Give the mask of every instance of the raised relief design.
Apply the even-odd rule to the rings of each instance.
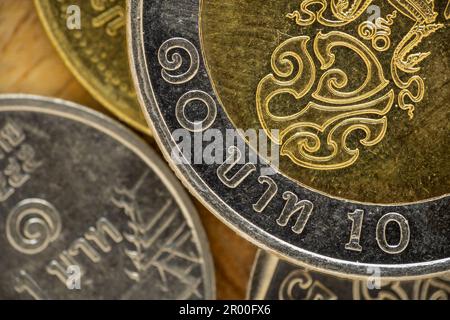
[[[281,284],[279,290],[279,299],[282,300],[337,300],[338,298],[336,294],[323,283],[318,280],[316,280],[308,270],[299,269],[293,271],[287,275]]]
[[[72,242],[67,249],[62,251],[57,257],[49,262],[46,268],[47,273],[56,277],[63,283],[66,285],[70,274],[67,273],[67,269],[72,265],[76,265],[80,271],[80,275],[84,275],[87,268],[78,260],[83,256],[93,263],[99,263],[102,259],[101,253],[93,246],[95,245],[104,253],[108,253],[111,249],[111,244],[107,241],[111,239],[115,243],[120,243],[123,239],[122,235],[118,229],[106,217],[102,217],[97,220],[95,227],[91,226],[85,234]],[[109,239],[106,238],[107,235]]]
[[[269,186],[268,187],[267,189],[255,204],[252,205],[253,210],[254,210],[259,213],[263,212],[278,192],[278,187],[274,180],[267,176],[259,176],[257,181],[261,184],[265,184]]]
[[[338,27],[343,26],[353,21],[363,13],[369,6],[372,2],[372,0],[355,0],[351,2],[348,0],[305,0],[300,2],[300,10],[295,10],[294,12],[287,14],[287,18],[294,19],[297,24],[303,26],[307,26],[312,24],[316,21],[323,25]],[[328,18],[324,16],[329,6],[332,12],[332,17]],[[321,8],[316,12],[315,12],[309,8],[315,5],[320,5]]]
[[[237,188],[252,172],[256,171],[256,166],[251,163],[246,163],[233,175],[229,175],[229,172],[241,161],[242,157],[242,153],[236,146],[231,146],[228,150],[229,156],[224,163],[219,166],[217,170],[217,175],[223,184],[230,188]]]
[[[412,289],[407,285],[409,281],[382,281],[380,290],[368,290],[366,281],[353,281],[353,299],[376,300],[411,300],[448,300],[450,295],[450,275],[447,274],[439,277],[417,280],[412,283]]]
[[[114,222],[105,215],[99,217],[94,225],[88,227],[85,232],[79,235],[45,265],[45,271],[58,280],[58,284],[66,286],[71,275],[67,270],[72,266],[76,266],[84,280],[94,264],[101,264],[115,248],[120,250],[120,261],[125,263],[123,271],[130,284],[129,288],[120,298],[128,299],[145,286],[151,285],[159,287],[161,291],[176,295],[177,299],[202,298],[203,282],[201,275],[204,261],[197,248],[197,241],[189,225],[173,198],[163,190],[158,196],[164,197],[165,201],[161,207],[154,212],[144,211],[136,194],[141,190],[144,182],[152,179],[151,172],[147,170],[130,189],[123,187],[115,187],[111,201],[118,208],[117,213],[124,223]],[[7,221],[7,237],[14,248],[25,254],[33,254],[41,252],[47,248],[50,243],[58,239],[61,231],[61,219],[59,214],[50,203],[39,199],[30,199],[20,203],[10,214]],[[15,279],[15,292],[31,295],[34,299],[44,299],[48,297],[31,274],[22,269]]]
[[[9,243],[17,250],[25,254],[36,254],[41,252],[47,248],[51,242],[55,241],[59,237],[61,230],[61,218],[59,213],[54,206],[42,199],[26,199],[21,202],[15,207],[11,211],[7,218],[6,225],[6,233]]]
[[[203,91],[197,90],[193,90],[188,92],[181,96],[177,103],[176,108],[176,117],[181,126],[187,130],[194,132],[200,132],[205,130],[209,128],[214,122],[216,118],[217,114],[217,108],[216,104],[214,100],[210,95]],[[187,116],[189,113],[187,110],[187,106],[193,102],[197,102],[201,103],[205,106],[207,113],[206,117],[199,121],[193,121],[189,120]]]
[[[446,18],[446,20],[450,19],[450,0],[449,0],[446,7],[444,14],[445,18]]]
[[[298,200],[298,196],[293,193],[289,191],[283,192],[283,198],[286,202],[282,212],[277,220],[277,224],[281,226],[287,226],[291,218],[298,212],[298,217],[291,229],[294,233],[298,234],[302,233],[313,211],[314,206],[312,202],[308,200]]]
[[[36,300],[44,300],[48,299],[48,297],[39,285],[25,270],[21,270],[18,276],[15,277],[14,282],[15,282],[14,289],[19,293],[26,293]]]
[[[158,54],[158,59],[160,64],[163,68],[161,72],[162,78],[169,83],[179,85],[187,82],[193,79],[198,74],[200,60],[199,59],[199,54],[196,48],[189,40],[182,38],[171,38],[163,43],[159,49]],[[183,56],[177,50],[183,51],[189,55],[188,61],[183,60]],[[187,70],[183,70],[185,66],[188,66]],[[178,71],[178,74],[174,73]]]
[[[11,121],[7,121],[4,126],[0,128],[0,203],[5,201],[12,195],[30,179],[32,173],[42,165],[41,161],[36,160],[35,150],[30,144],[26,143],[26,134],[19,125]]]
[[[434,10],[434,0],[402,0],[392,1],[389,2],[406,16],[415,21],[414,26],[402,40],[396,48],[392,58],[391,67],[391,71],[392,77],[396,86],[402,90],[398,95],[398,103],[400,108],[407,111],[410,118],[413,118],[415,103],[422,101],[425,93],[425,86],[423,78],[418,75],[413,75],[406,80],[402,80],[403,75],[407,75],[414,74],[420,71],[419,63],[431,54],[431,52],[423,52],[411,53],[411,51],[421,43],[423,39],[429,36],[445,25],[434,23],[438,14]]]
[[[392,13],[387,15],[386,19],[379,17],[375,19],[375,22],[369,21],[365,21],[360,24],[358,28],[358,32],[359,36],[365,40],[370,40],[372,44],[372,47],[378,51],[384,51],[388,50],[391,44],[390,36],[391,34],[391,30],[390,26],[394,23],[394,20],[397,16],[397,11],[394,10]]]
[[[406,300],[410,299],[407,290],[402,286],[402,282],[398,281],[382,281],[381,288],[376,290],[368,288],[368,284],[367,281],[359,280],[354,280],[352,285],[353,295],[353,300]]]
[[[185,220],[178,223],[177,219],[181,212],[172,199],[167,199],[164,205],[156,212],[149,217],[144,215],[138,204],[136,195],[148,173],[143,175],[133,188],[129,189],[123,188],[115,188],[116,196],[113,200],[116,206],[122,209],[128,220],[127,226],[129,230],[123,233],[124,238],[129,244],[124,252],[131,262],[130,266],[124,270],[128,277],[136,283],[136,288],[155,277],[149,270],[155,269],[160,279],[160,286],[163,291],[171,291],[169,278],[175,278],[183,285],[183,289],[178,294],[178,299],[202,298],[201,291],[202,279],[195,275],[195,269],[204,262],[195,250],[186,250],[194,240],[189,226]],[[131,287],[124,297],[132,294],[135,288]]]
[[[125,10],[121,5],[116,5],[110,8],[107,8],[108,2],[115,2],[110,0],[91,0],[91,5],[93,9],[101,13],[97,16],[92,19],[92,26],[95,28],[100,28],[106,26],[105,30],[108,35],[112,37],[116,36],[119,30],[124,27],[126,22],[125,15]]]
[[[449,300],[450,296],[450,273],[441,277],[434,278],[421,280],[416,281],[414,285],[414,292],[413,299],[428,300]]]
[[[371,147],[382,141],[386,134],[388,126],[387,115],[395,103],[413,119],[415,104],[423,100],[425,92],[424,80],[416,74],[420,69],[419,65],[431,52],[411,53],[424,39],[444,26],[435,22],[434,0],[390,0],[393,11],[384,18],[379,17],[373,22],[365,21],[355,27],[358,38],[340,30],[333,30],[325,33],[319,32],[313,39],[309,36],[292,37],[283,42],[274,50],[271,60],[272,73],[265,76],[258,84],[256,94],[256,106],[260,123],[272,141],[282,146],[280,153],[288,157],[297,165],[318,170],[328,170],[345,168],[355,163],[360,155],[360,147],[349,141],[349,136],[357,130],[364,134],[358,141],[362,147]],[[300,3],[300,9],[286,15],[302,28],[317,23],[325,27],[339,28],[356,21],[373,1],[321,0],[305,0]],[[414,25],[393,50],[391,62],[388,67],[383,67],[378,55],[391,47],[391,30],[399,18],[397,13],[414,21]],[[349,54],[361,61],[367,73],[358,85],[351,84],[351,69],[344,70],[338,63],[340,55],[345,58]],[[288,103],[289,112],[280,113],[279,109]],[[281,130],[277,138],[269,132],[273,129]],[[369,41],[370,47],[364,41]]]
[[[281,277],[282,281],[276,283],[275,291],[280,300],[331,300],[342,299],[365,300],[448,300],[450,293],[450,275],[448,274],[438,277],[409,281],[381,280],[376,287],[371,287],[369,280],[355,280],[340,278],[299,267],[290,266],[289,271],[284,271]],[[282,266],[287,266],[284,262]]]

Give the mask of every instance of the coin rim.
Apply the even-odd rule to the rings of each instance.
[[[164,162],[149,145],[129,129],[103,114],[78,104],[61,99],[27,94],[0,94],[0,112],[20,112],[24,111],[48,114],[81,123],[105,134],[125,147],[142,160],[146,165],[152,169],[175,200],[190,228],[194,230],[198,243],[196,246],[200,249],[203,260],[202,269],[202,279],[204,283],[205,291],[204,299],[216,299],[216,284],[213,261],[207,237],[197,211],[192,202],[185,191]]]
[[[279,263],[280,259],[277,257],[260,249],[258,249],[253,262],[251,271],[247,286],[246,293],[246,300],[264,300],[271,283],[273,275],[274,275]],[[266,275],[266,277],[260,278],[257,282],[256,278],[262,274]],[[268,278],[266,273],[270,273],[270,278]]]
[[[247,300],[267,300],[266,296],[272,283],[273,277],[277,275],[277,270],[281,263],[289,263],[269,253],[259,249],[256,254],[253,262],[251,272],[247,286],[246,297]],[[361,281],[364,282],[371,279],[354,279],[341,275],[336,279],[347,281],[351,281],[354,288],[356,280],[361,286]],[[414,287],[418,286],[423,281],[438,279],[433,277],[425,277],[427,278],[412,279]],[[417,290],[413,289],[411,293],[409,294],[410,300],[420,300],[415,292]],[[353,291],[353,300],[362,300],[360,292],[356,296]],[[411,279],[400,278],[400,282],[407,281],[411,281]],[[305,271],[310,271],[307,267]],[[399,281],[397,277],[394,281]],[[275,299],[280,299],[279,297]]]
[[[125,112],[118,108],[101,93],[102,91],[99,87],[86,79],[86,78],[75,64],[77,64],[74,60],[70,58],[67,52],[63,48],[55,33],[54,33],[44,12],[45,3],[40,0],[34,0],[34,4],[40,21],[50,41],[65,65],[75,77],[80,84],[99,102],[116,117],[127,124],[145,134],[151,137],[154,136],[149,127],[131,117]],[[142,112],[140,108],[137,112]],[[134,85],[133,88],[135,90]]]
[[[384,279],[391,279],[395,278],[410,279],[424,278],[445,273],[450,269],[450,257],[429,262],[424,262],[401,264],[382,264],[360,263],[329,257],[306,250],[288,243],[270,234],[241,216],[231,208],[216,194],[211,190],[198,175],[191,165],[183,163],[176,165],[171,161],[170,150],[176,146],[170,138],[171,134],[165,127],[164,119],[160,112],[148,71],[145,55],[143,35],[142,16],[143,0],[127,0],[127,38],[131,71],[143,113],[154,134],[154,138],[170,167],[188,190],[210,211],[221,221],[244,238],[261,248],[292,263],[325,273],[340,276],[344,274],[348,277],[355,278],[368,278],[367,268],[379,268]],[[381,204],[376,204],[381,207],[387,205]]]

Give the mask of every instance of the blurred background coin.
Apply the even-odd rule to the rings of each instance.
[[[450,269],[450,215],[449,100],[448,73],[442,72],[450,64],[447,1],[422,0],[337,2],[333,1],[227,1],[130,0],[129,41],[131,63],[139,95],[161,149],[193,193],[226,223],[260,246],[278,253],[291,261],[298,261],[339,274],[367,275],[372,266],[377,266],[384,277],[419,276],[441,273]],[[232,141],[225,140],[231,129],[238,137]],[[206,159],[212,149],[216,149],[216,155]]]
[[[414,280],[385,280],[378,278],[374,267],[372,276],[366,279],[353,279],[342,277],[337,277],[295,265],[280,259],[269,253],[259,250],[255,260],[248,288],[247,298],[259,300],[448,300],[450,295],[450,274],[437,277]]]
[[[65,63],[78,79],[89,91],[92,95],[115,115],[123,121],[146,134],[150,134],[149,129],[141,112],[130,75],[126,46],[125,22],[126,0],[103,1],[69,0],[35,0],[35,4],[41,20],[49,36]]]
[[[149,147],[128,130],[104,116],[80,106],[62,100],[24,95],[1,95],[0,100],[0,209],[3,213],[0,225],[0,245],[3,257],[0,263],[0,298],[8,299],[213,299],[215,295],[214,273],[208,243],[195,209],[181,186],[166,166]]]

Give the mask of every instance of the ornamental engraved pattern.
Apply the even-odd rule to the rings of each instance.
[[[303,0],[299,9],[285,15],[300,27],[315,27],[320,31],[313,37],[305,35],[291,36],[276,47],[271,58],[272,72],[261,79],[256,89],[256,106],[260,123],[271,140],[281,146],[281,155],[288,156],[296,165],[317,170],[330,170],[348,167],[357,162],[360,152],[358,145],[349,144],[349,136],[357,130],[364,135],[359,140],[360,145],[367,148],[377,145],[386,136],[388,129],[387,115],[395,104],[407,113],[411,120],[414,116],[415,107],[425,96],[425,82],[419,73],[421,64],[432,52],[418,52],[421,41],[445,26],[435,21],[438,15],[434,8],[434,0],[388,0],[392,12],[383,17],[357,23],[374,0]],[[365,78],[354,88],[349,85],[352,75],[336,62],[336,56],[348,54],[357,57],[365,67]],[[413,27],[394,45],[391,40],[391,33],[398,19],[410,19]],[[295,99],[294,105],[289,105],[289,114],[278,115],[274,110],[281,96],[287,96]],[[381,65],[379,57],[390,55],[388,65]],[[341,27],[351,28],[354,24],[355,36],[343,31]],[[278,129],[280,133],[278,137],[271,135],[272,129]],[[324,27],[334,29],[328,32],[322,32]]]
[[[341,278],[337,278],[327,275],[321,275],[317,272],[302,268],[298,268],[291,271],[285,276],[277,288],[278,299],[283,300],[337,300],[341,299],[366,300],[448,300],[450,293],[450,275],[448,274],[438,277],[423,279],[412,281],[396,281],[382,280],[378,289],[368,289],[368,280],[353,280]]]

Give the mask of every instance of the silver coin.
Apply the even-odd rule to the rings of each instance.
[[[326,274],[292,264],[260,249],[255,259],[250,280],[247,289],[247,298],[255,300],[448,300],[450,296],[450,274],[435,277],[416,280],[388,280],[379,278],[374,267],[372,276],[366,279],[353,279]]]
[[[148,146],[127,129],[100,114],[66,101],[27,95],[1,95],[0,102],[0,244],[2,255],[0,262],[0,298],[6,299],[211,299],[215,297],[214,274],[208,244],[197,213],[185,192],[166,166]]]
[[[427,70],[433,70],[449,57],[445,49],[446,26],[445,2],[417,0],[424,12],[408,12],[413,8],[402,1],[358,1],[346,13],[338,14],[345,6],[330,10],[335,1],[322,1],[324,12],[309,7],[313,1],[274,1],[130,0],[128,37],[132,71],[142,106],[164,155],[190,191],[219,218],[252,242],[289,260],[333,273],[366,276],[375,264],[384,277],[418,277],[446,272],[450,267],[450,208],[446,154],[425,157],[419,169],[410,163],[430,150],[416,139],[436,136],[436,142],[445,144],[448,138],[445,115],[426,116],[428,105],[420,100],[433,102],[447,92],[436,82],[424,81],[418,67],[404,69],[416,74],[412,80],[428,85],[425,93],[416,99],[420,105],[413,114],[413,105],[404,105],[412,93],[400,92],[394,77],[400,60],[389,59],[415,50],[405,46],[409,39],[415,39],[415,47],[435,45],[427,55],[421,55],[420,64]],[[371,3],[379,8],[384,20],[386,13],[389,32],[384,39],[389,52],[374,38],[371,42],[358,33],[358,22],[364,28],[366,9]],[[282,145],[280,150],[269,157],[256,148],[248,136],[239,131],[232,146],[224,142],[229,130],[239,129],[238,122],[244,123],[243,131],[262,127],[269,146]],[[212,145],[222,148],[221,159],[227,160],[206,162],[201,153]],[[291,138],[282,141],[267,130],[269,124]],[[415,115],[425,120],[433,118],[439,127],[408,120]],[[442,164],[437,171],[428,168],[428,164],[435,160]],[[434,184],[435,189],[431,194],[427,184],[437,178],[442,182]],[[415,37],[419,24],[430,32]],[[395,132],[400,116],[405,129]],[[403,138],[419,134],[407,146]],[[378,72],[378,76],[358,74],[367,70]],[[280,166],[274,166],[274,154],[279,156]],[[416,16],[423,13],[429,18],[416,21]],[[403,196],[391,200],[398,188]],[[268,102],[279,103],[269,112]],[[390,183],[383,183],[383,176],[389,176]],[[387,120],[385,113],[392,109],[389,117],[396,119]],[[353,197],[341,196],[352,190]],[[313,187],[319,180],[322,188]],[[357,117],[352,110],[361,110]],[[386,120],[391,128],[387,134]],[[308,176],[308,184],[301,179]],[[435,91],[436,99],[430,96]]]

